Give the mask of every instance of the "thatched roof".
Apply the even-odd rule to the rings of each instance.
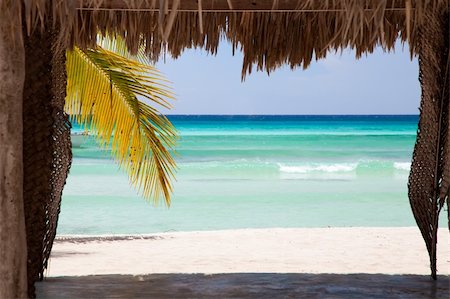
[[[99,31],[118,34],[124,37],[132,51],[136,51],[141,43],[145,43],[147,52],[152,59],[156,60],[166,51],[175,57],[179,56],[185,48],[200,47],[216,54],[220,39],[226,39],[232,43],[234,50],[242,50],[244,54],[243,75],[251,72],[254,65],[260,70],[270,71],[283,64],[307,67],[313,59],[325,58],[327,51],[350,47],[355,49],[357,57],[364,53],[371,52],[378,45],[390,51],[398,38],[409,41],[412,54],[416,53],[417,43],[417,33],[423,21],[423,11],[448,9],[448,0],[258,0],[86,0],[76,0],[58,1],[34,0],[24,2],[26,18],[29,30],[38,26],[45,14],[52,16],[55,23],[61,27],[61,43],[65,46],[77,45],[83,47],[94,46]],[[11,7],[10,1],[0,0],[3,13],[10,11],[10,16],[17,16],[21,1],[12,1],[17,7]]]

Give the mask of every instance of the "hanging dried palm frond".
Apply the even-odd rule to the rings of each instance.
[[[72,157],[70,135],[70,123],[67,116],[64,112],[64,105],[66,89],[65,52],[55,52],[53,47],[56,36],[51,30],[35,31],[35,33],[25,39],[26,59],[26,74],[23,99],[23,154],[24,168],[23,195],[24,199],[27,245],[27,252],[28,296],[34,298],[34,282],[43,278],[43,273],[47,265],[56,231],[62,193],[71,163]]]

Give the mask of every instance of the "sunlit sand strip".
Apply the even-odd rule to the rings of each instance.
[[[424,243],[417,228],[293,228],[247,229],[216,231],[163,233],[141,236],[73,236],[59,237],[54,245],[47,276],[73,276],[99,274],[122,274],[185,273],[337,273],[345,274],[352,273],[415,274],[429,275],[429,260]],[[450,275],[450,240],[448,228],[440,229],[438,243],[438,274]]]

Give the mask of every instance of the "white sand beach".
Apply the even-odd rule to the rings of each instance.
[[[102,237],[65,236],[58,237],[54,245],[47,276],[78,276],[108,274],[129,274],[133,275],[163,273],[304,273],[332,273],[343,274],[356,273],[411,274],[426,275],[430,274],[428,254],[419,231],[415,226],[405,228],[293,228],[249,229],[195,232],[178,232],[129,237],[118,236]],[[438,243],[438,275],[450,275],[450,237],[446,227],[440,229]]]

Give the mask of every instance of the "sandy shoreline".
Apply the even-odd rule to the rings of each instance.
[[[108,274],[128,274],[132,275],[162,273],[336,273],[344,274],[353,273],[413,274],[429,275],[429,262],[424,243],[417,228],[295,228],[249,229],[216,231],[163,233],[140,236],[59,236],[54,245],[47,276],[74,276]],[[450,275],[450,238],[447,228],[442,228],[439,233],[438,254],[438,273],[442,275]]]

